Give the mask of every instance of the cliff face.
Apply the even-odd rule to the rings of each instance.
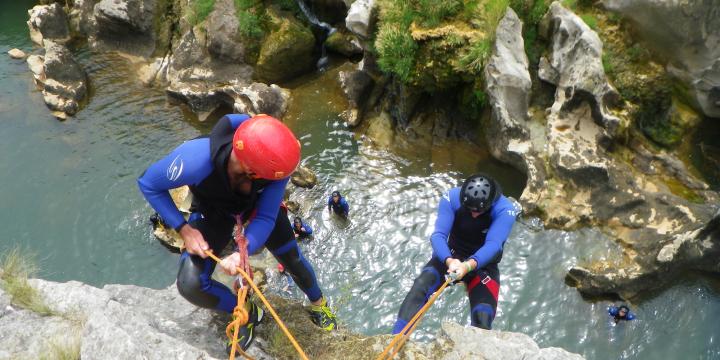
[[[37,279],[29,281],[55,315],[42,316],[13,305],[5,292],[0,288],[0,358],[38,358],[66,354],[68,358],[99,359],[223,359],[227,357],[225,350],[225,326],[230,317],[193,306],[179,295],[174,285],[166,289],[158,290],[126,285],[108,285],[100,289],[79,282],[57,283]],[[436,340],[428,344],[408,343],[403,351],[416,359],[455,359],[459,358],[488,359],[542,359],[574,360],[583,358],[558,348],[539,348],[533,340],[524,334],[467,328],[454,324],[444,324]],[[374,359],[389,341],[390,335],[366,337],[344,331],[329,333],[317,330],[300,303],[270,296],[270,300],[310,357],[314,359]],[[259,335],[248,353],[258,359],[295,359],[296,355],[269,315],[258,329]]]

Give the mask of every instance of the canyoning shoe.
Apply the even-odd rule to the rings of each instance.
[[[337,328],[337,323],[335,314],[332,311],[327,305],[327,301],[323,297],[323,301],[321,305],[311,305],[310,311],[311,319],[316,325],[325,330],[329,331],[333,330]]]
[[[238,329],[238,344],[240,348],[244,351],[248,349],[252,343],[254,339],[255,335],[255,328],[262,320],[264,316],[264,311],[258,306],[252,302],[249,302],[251,307],[249,317],[248,323]],[[229,340],[227,344],[226,350],[229,355],[232,348],[232,340]]]

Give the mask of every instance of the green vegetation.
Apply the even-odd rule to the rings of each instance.
[[[374,48],[378,55],[378,64],[383,71],[396,76],[405,83],[411,83],[425,89],[434,88],[443,89],[457,85],[464,77],[481,75],[484,64],[491,52],[496,26],[504,14],[510,0],[491,1],[487,0],[379,0],[379,24],[374,43]]]
[[[80,360],[81,346],[80,334],[76,333],[68,338],[68,334],[64,334],[48,342],[40,357],[40,360]]]
[[[214,8],[215,0],[194,0],[191,10],[190,22],[194,25],[204,21],[213,9]]]
[[[24,253],[18,248],[13,248],[4,254],[0,262],[0,285],[7,294],[10,295],[11,302],[16,305],[44,316],[53,315],[58,315],[47,306],[42,298],[38,293],[28,282],[28,278],[32,276],[36,273],[37,269],[31,257]]]
[[[596,30],[598,29],[597,19],[592,15],[590,14],[583,14],[579,16],[591,29]]]
[[[540,55],[544,46],[538,39],[538,26],[540,22],[549,8],[550,0],[510,0],[510,6],[524,22],[523,29],[523,36],[525,48],[530,64],[535,65],[539,62]]]
[[[262,1],[252,0],[234,0],[234,3],[239,24],[238,32],[242,37],[249,38],[261,38],[265,33],[268,21]]]

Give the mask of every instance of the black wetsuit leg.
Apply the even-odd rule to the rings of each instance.
[[[477,327],[490,330],[496,313],[499,291],[499,271],[496,263],[483,268],[472,272],[464,277],[463,282],[465,283],[470,304],[470,309],[471,325]]]
[[[202,258],[184,251],[181,255],[177,277],[177,285],[179,293],[192,304],[201,307],[221,310],[230,313],[237,304],[237,299],[230,289],[218,282],[211,279],[216,263],[210,258]],[[217,216],[200,218],[189,225],[200,231],[203,237],[215,254],[219,254],[232,238],[232,231],[236,221],[230,217]]]
[[[278,262],[282,264],[298,286],[307,296],[311,302],[322,299],[322,293],[319,287],[316,275],[313,268],[304,256],[298,246],[290,223],[287,217],[286,210],[281,208],[277,216],[275,226],[269,236],[265,246],[271,252]]]
[[[405,326],[427,301],[432,294],[438,289],[443,282],[444,276],[448,268],[433,256],[430,261],[423,267],[420,273],[415,280],[410,290],[406,296],[400,308],[396,322],[393,329],[393,334],[400,333]]]

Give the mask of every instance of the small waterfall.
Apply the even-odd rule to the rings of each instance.
[[[320,40],[321,48],[321,57],[317,62],[316,66],[318,70],[324,70],[328,63],[327,51],[325,46],[325,42],[328,37],[337,30],[329,24],[325,22],[320,21],[317,17],[308,7],[304,0],[296,0],[301,10],[311,24],[321,29],[324,35]]]

